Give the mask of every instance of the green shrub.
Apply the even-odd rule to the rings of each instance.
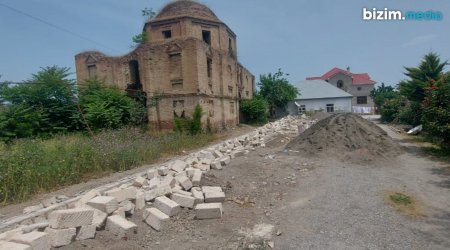
[[[441,78],[430,87],[426,89],[426,97],[423,104],[424,107],[422,121],[424,130],[432,135],[441,139],[446,147],[450,146],[450,76],[448,75]]]
[[[175,117],[174,120],[174,131],[179,132],[186,132],[192,135],[194,135],[202,133],[202,126],[201,119],[203,114],[203,110],[200,104],[197,104],[195,108],[193,113],[192,118],[186,117],[185,118],[179,117]]]
[[[393,121],[398,119],[398,115],[401,109],[402,108],[406,106],[406,102],[407,102],[406,98],[402,96],[398,96],[398,97],[392,99],[386,100],[380,111],[381,116],[381,120],[385,122],[393,122]]]
[[[244,118],[247,123],[256,124],[263,124],[267,123],[268,119],[268,102],[262,98],[258,97],[256,97],[250,100],[244,100],[240,102],[240,108],[244,116]]]
[[[143,119],[141,117],[146,115],[145,111],[145,107],[138,102],[128,96],[117,88],[113,87],[106,87],[103,83],[96,79],[86,81],[86,86],[80,90],[80,105],[84,113],[86,119],[90,127],[95,130],[107,128],[119,128],[128,124],[136,124]]]

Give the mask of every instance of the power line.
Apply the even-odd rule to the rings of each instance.
[[[22,11],[10,6],[3,4],[5,3],[0,3],[0,6],[2,6],[10,10],[30,18],[54,28],[72,35],[80,39],[85,40],[103,47],[113,51],[119,52],[119,51],[103,44],[84,36],[73,32],[65,28],[51,23],[38,17],[32,15]]]

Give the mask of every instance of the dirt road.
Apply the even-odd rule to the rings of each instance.
[[[139,227],[138,233],[125,239],[117,239],[105,231],[100,231],[95,239],[76,242],[62,249],[239,249],[253,247],[259,249],[268,249],[273,242],[273,249],[450,249],[450,164],[431,159],[421,154],[414,144],[406,144],[399,155],[389,160],[358,165],[335,160],[331,157],[322,156],[314,158],[299,155],[284,149],[289,139],[280,136],[262,148],[252,152],[246,156],[237,158],[223,170],[213,170],[203,179],[203,184],[219,184],[225,189],[228,200],[224,204],[224,214],[221,220],[195,220],[192,213],[186,210],[171,221],[170,226],[162,232],[156,232],[135,217],[134,221]],[[397,210],[387,203],[386,194],[399,191],[408,194],[418,202],[413,213],[408,215]],[[250,235],[263,234],[265,230],[269,232],[264,244],[260,241],[254,240]],[[397,144],[402,139],[397,137]]]

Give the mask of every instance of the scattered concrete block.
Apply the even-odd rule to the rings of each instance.
[[[191,196],[181,195],[183,194],[174,193],[176,194],[172,194],[171,199],[177,203],[182,207],[192,208],[194,207],[195,199],[195,198]]]
[[[49,216],[49,222],[51,227],[55,229],[68,228],[72,228],[80,226],[88,225],[92,224],[93,219],[94,215],[94,210],[90,209],[77,208],[75,209],[57,210],[50,213]]]
[[[156,208],[147,208],[144,213],[144,219],[147,224],[153,228],[158,231],[161,231],[164,227],[165,223],[170,220],[170,217]]]
[[[112,215],[117,215],[121,217],[126,218],[125,209],[123,207],[119,207]]]
[[[168,175],[163,177],[162,177],[160,181],[160,185],[167,185],[171,187],[172,188],[176,185],[176,181],[172,176]]]
[[[119,237],[123,237],[129,234],[135,233],[137,229],[137,225],[133,223],[118,215],[115,215],[108,217],[106,225],[106,230]]]
[[[108,214],[110,214],[115,211],[118,207],[118,203],[115,197],[109,196],[97,196],[87,202],[87,205],[104,212]]]
[[[170,169],[174,170],[176,172],[180,172],[184,171],[184,169],[188,167],[188,164],[185,162],[180,160],[176,160],[170,164]]]
[[[145,206],[144,192],[140,190],[138,190],[136,194],[135,208],[138,210],[140,210],[144,208]]]
[[[136,177],[133,183],[133,187],[134,186],[139,188],[147,184],[147,182],[146,178],[142,177],[143,176],[139,176],[137,177]]]
[[[216,159],[203,158],[200,163],[207,164],[205,165],[209,165]]]
[[[222,164],[218,161],[214,161],[210,164],[211,168],[212,169],[221,170],[222,168]]]
[[[181,208],[179,204],[172,200],[164,196],[163,196],[156,198],[154,203],[154,207],[158,209],[164,213],[169,216],[173,216],[177,214],[181,211]]]
[[[210,164],[198,163],[199,164],[195,164],[194,167],[195,168],[199,169],[203,171],[209,171],[211,169]]]
[[[81,196],[81,197],[77,202],[76,206],[79,206],[85,204],[90,200],[97,196],[99,196],[101,195],[99,191],[97,189],[93,189]]]
[[[205,203],[204,202],[204,197],[203,193],[200,188],[196,187],[195,187],[191,189],[192,195],[193,196],[195,200],[195,204]]]
[[[187,196],[192,196],[192,193],[190,192],[185,191],[181,189],[181,186],[180,189],[175,189],[173,193],[176,193]]]
[[[197,169],[196,169],[192,167],[189,167],[185,169],[185,170],[187,177],[192,178],[192,176]]]
[[[23,233],[28,233],[37,230],[41,230],[47,228],[49,224],[48,222],[44,222],[42,223],[38,223],[22,227],[21,228],[21,229]]]
[[[13,229],[0,234],[0,241],[8,241],[16,235],[23,234],[22,228],[20,226],[19,228]]]
[[[155,188],[161,184],[160,178],[157,176],[155,176],[155,177],[151,179],[148,183],[150,189],[154,189]],[[163,177],[162,175],[161,177]]]
[[[160,185],[155,188],[151,190],[144,192],[144,197],[145,201],[151,201],[156,198],[160,196],[163,196],[168,195],[172,193],[172,190],[170,186],[168,185]]]
[[[214,149],[213,154],[215,158],[219,158],[223,157],[223,155],[219,150],[215,150]]]
[[[15,235],[10,241],[14,242],[31,246],[31,249],[36,250],[49,250],[51,247],[50,239],[47,233],[43,232],[34,231],[26,234]]]
[[[223,192],[221,187],[219,186],[202,186],[201,189],[203,193],[210,192]]]
[[[229,164],[230,162],[230,157],[226,156],[223,157],[219,159],[221,160],[219,160],[222,166],[225,166]]]
[[[222,216],[222,204],[220,203],[205,203],[201,204],[197,204],[195,207],[196,217],[198,219],[210,219],[221,218]]]
[[[58,229],[46,228],[44,232],[47,233],[50,239],[50,243],[52,247],[59,247],[68,245],[75,239],[76,233],[76,228],[60,229]]]
[[[214,203],[223,202],[225,199],[225,193],[223,192],[208,192],[204,193],[205,200],[203,201],[206,203]]]
[[[195,170],[192,176],[192,185],[197,187],[200,186],[202,176],[202,172],[199,170]]]
[[[48,222],[47,218],[43,215],[42,216],[38,216],[33,218],[33,223],[48,223]]]
[[[153,178],[158,176],[158,170],[156,169],[148,169],[146,175],[147,173],[147,179],[150,180]]]
[[[177,176],[176,180],[177,180],[179,184],[183,187],[183,189],[187,191],[191,189],[193,185],[192,186],[192,182],[189,179],[189,178],[183,175],[179,176]]]
[[[198,153],[198,158],[202,159],[203,158],[213,160],[215,159],[215,156],[209,151],[203,150]]]
[[[198,163],[198,158],[196,157],[188,157],[185,161],[189,166],[193,166],[194,164]]]
[[[96,230],[96,226],[94,225],[86,225],[88,226],[83,226],[78,228],[75,240],[83,240],[95,238]]]
[[[29,206],[24,208],[23,210],[23,214],[27,214],[35,212],[44,208],[44,205],[42,204],[38,204],[40,205]]]
[[[135,206],[135,204],[128,200],[124,200],[126,201],[122,201],[119,205],[121,207],[122,207],[125,213],[125,215],[126,215],[130,216],[134,214]]]
[[[164,176],[168,175],[169,172],[169,168],[165,166],[162,166],[158,168],[157,171],[158,175],[163,176]]]
[[[28,245],[19,243],[11,242],[4,241],[0,240],[0,249],[3,250],[32,250],[32,247]]]
[[[121,202],[125,200],[130,200],[135,199],[137,190],[135,187],[128,187],[124,188],[115,188],[105,192],[106,197],[107,196],[111,196],[116,198],[117,202]]]

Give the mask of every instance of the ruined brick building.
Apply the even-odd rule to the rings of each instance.
[[[96,51],[86,51],[75,56],[78,83],[96,77],[103,80],[107,84],[111,84],[131,93],[141,90],[147,97],[148,118],[151,125],[156,128],[163,129],[172,129],[174,117],[190,117],[197,103],[203,107],[204,113],[202,121],[205,126],[208,122],[213,129],[221,129],[239,124],[239,102],[243,99],[252,99],[255,88],[253,75],[237,61],[236,34],[224,23],[206,6],[191,0],[179,0],[168,4],[153,18],[146,22],[143,29],[148,35],[148,39],[128,54],[118,57],[111,57]],[[154,103],[150,106],[150,100],[160,100]]]

